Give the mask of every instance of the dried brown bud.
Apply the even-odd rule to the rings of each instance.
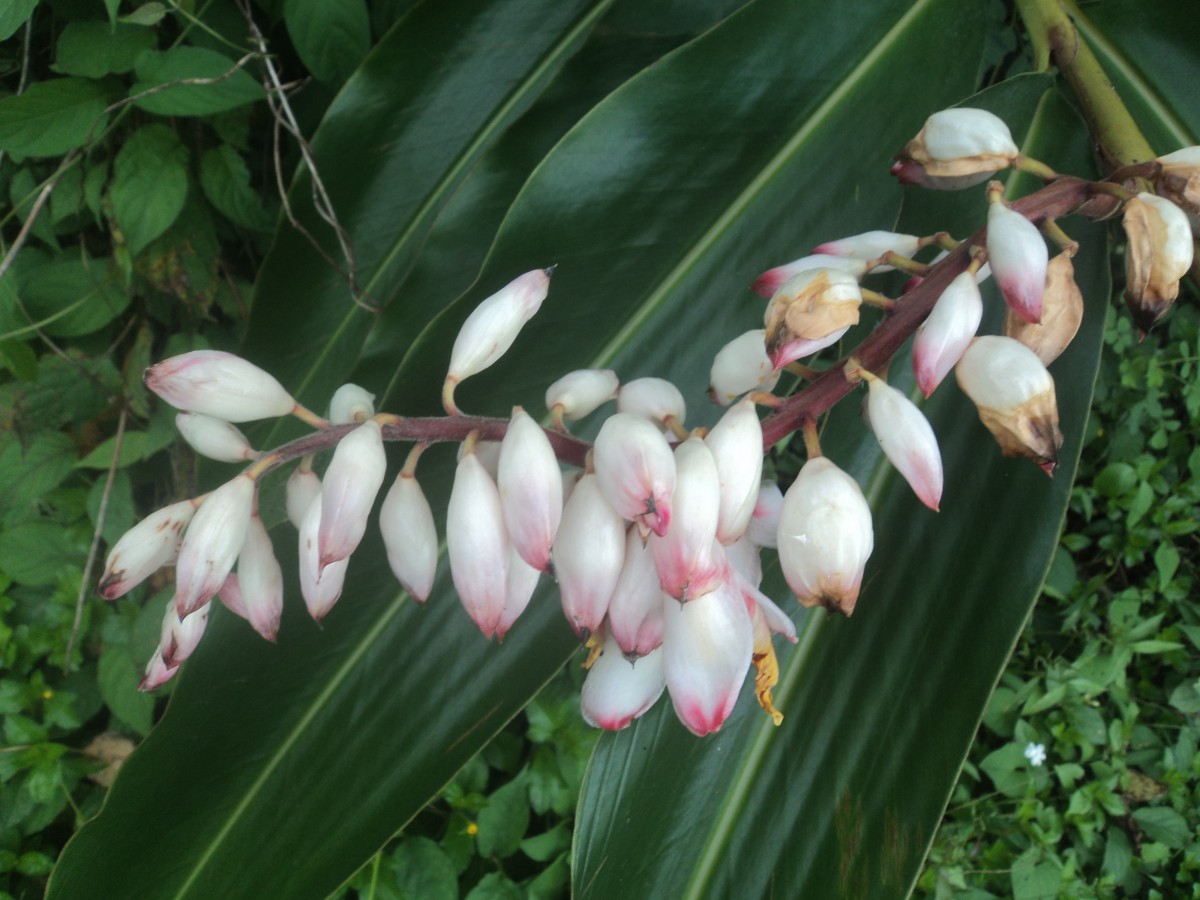
[[[1128,242],[1126,265],[1127,282],[1124,296],[1135,322],[1143,332],[1148,331],[1166,313],[1177,297],[1180,279],[1188,272],[1193,258],[1193,240],[1187,216],[1181,208],[1167,199],[1144,192],[1126,203],[1123,222]]]
[[[803,271],[784,282],[769,303],[765,316],[765,335],[767,351],[776,369],[832,343],[851,326],[858,323],[862,295],[856,278],[848,273],[828,267]]]
[[[1063,440],[1059,427],[1054,381],[1034,352],[1010,337],[986,336],[975,339],[956,367],[956,376],[960,387],[975,404],[981,420],[997,440],[1004,455],[1030,457],[1049,474],[1053,473]]]
[[[1043,312],[1040,324],[1027,322],[1009,309],[1005,318],[1004,334],[1021,342],[1035,352],[1044,365],[1048,365],[1063,352],[1077,333],[1083,319],[1084,305],[1082,294],[1075,281],[1073,264],[1068,254],[1062,253],[1049,262],[1043,299]]]

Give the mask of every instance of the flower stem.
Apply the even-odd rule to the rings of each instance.
[[[1052,59],[1075,93],[1099,149],[1106,171],[1154,159],[1156,155],[1136,124],[1090,48],[1081,37],[1072,19],[1080,17],[1079,11],[1065,0],[1016,0],[1017,9],[1029,32],[1035,49],[1036,68],[1047,69]]]

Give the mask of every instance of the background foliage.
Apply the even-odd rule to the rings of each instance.
[[[1090,322],[1056,372],[1070,444],[1053,485],[1027,464],[1001,460],[951,384],[927,407],[947,452],[950,492],[941,516],[926,514],[884,468],[849,403],[831,417],[826,450],[869,487],[880,532],[862,610],[847,623],[798,611],[802,644],[782,657],[784,728],[772,730],[747,696],[722,735],[697,742],[663,704],[629,732],[599,739],[577,717],[575,646],[548,585],[501,648],[473,634],[443,571],[429,608],[418,609],[393,587],[377,541],[356,556],[347,593],[321,631],[290,600],[277,647],[220,614],[168,705],[135,689],[171,591],[164,578],[111,605],[90,598],[95,556],[147,511],[228,478],[177,445],[170,411],[147,396],[139,375],[150,361],[197,346],[238,349],[318,409],[343,379],[366,385],[389,411],[434,412],[449,342],[470,306],[521,270],[558,262],[551,298],[495,375],[459,392],[466,409],[502,415],[567,369],[595,363],[678,381],[699,425],[716,419],[703,397],[712,352],[761,314],[745,287],[757,272],[831,237],[877,227],[970,232],[982,219],[978,195],[905,194],[886,175],[890,156],[932,110],[966,99],[1002,113],[1027,151],[1078,175],[1092,172],[1087,137],[1070,97],[1030,67],[1024,40],[1004,3],[880,2],[863,18],[799,0],[675,2],[312,0],[255,3],[17,0],[0,11],[0,195],[6,197],[0,294],[0,717],[0,889],[18,897],[50,895],[557,897],[646,895],[657,883],[703,896],[742,890],[823,896],[905,894],[933,845],[916,890],[932,896],[1182,895],[1195,891],[1199,618],[1194,604],[1199,332],[1194,308],[1182,308],[1144,344],[1111,308],[1105,227],[1072,222]],[[1196,23],[1183,3],[1089,5],[1080,25],[1158,151],[1198,142]],[[453,459],[432,452],[421,479],[441,516]],[[295,555],[277,494],[266,498],[285,572]],[[796,471],[799,452],[783,446],[769,460],[784,480]],[[250,432],[265,447],[297,432],[286,422]],[[1103,332],[1103,355],[1091,418],[1085,415]],[[137,744],[110,796],[111,767]],[[1025,759],[1027,744],[1045,744],[1044,767]],[[1048,567],[1044,596],[1020,632]]]

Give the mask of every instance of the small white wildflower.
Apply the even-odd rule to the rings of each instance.
[[[1033,766],[1042,766],[1046,759],[1047,753],[1044,745],[1039,743],[1034,743],[1030,742],[1024,750],[1024,755]]]

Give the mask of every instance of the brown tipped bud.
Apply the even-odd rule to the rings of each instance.
[[[986,336],[975,339],[955,368],[960,387],[976,405],[981,421],[992,432],[1005,456],[1024,456],[1032,459],[1050,475],[1054,471],[1063,439],[1059,427],[1054,381],[1034,352],[1011,337]]]
[[[1157,193],[1181,205],[1194,214],[1200,215],[1200,145],[1185,148],[1158,158],[1161,168],[1155,184]]]
[[[1127,282],[1124,296],[1135,322],[1143,332],[1147,331],[1165,314],[1177,297],[1180,280],[1190,267],[1193,259],[1193,240],[1187,216],[1182,209],[1167,199],[1143,192],[1126,203],[1123,222],[1128,242],[1126,265]]]
[[[829,268],[818,268],[801,272],[786,281],[772,297],[765,314],[765,335],[767,351],[776,369],[821,347],[811,346],[835,335],[839,335],[858,322],[862,295],[857,280],[852,274]]]
[[[1019,341],[1034,352],[1044,365],[1048,365],[1063,352],[1077,333],[1083,319],[1084,305],[1082,294],[1075,281],[1073,264],[1069,255],[1062,253],[1049,262],[1043,299],[1043,310],[1040,324],[1026,322],[1010,308],[1007,313],[1004,328],[1005,335]]]
[[[1005,123],[988,111],[961,107],[941,111],[929,117],[918,135],[901,150],[891,171],[903,183],[914,183],[937,189],[958,189],[982,182],[991,173],[1008,167],[1020,154]]]

